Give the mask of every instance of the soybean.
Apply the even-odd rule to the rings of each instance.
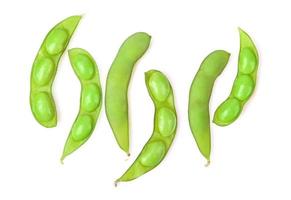
[[[154,125],[154,129],[152,135],[133,164],[129,168],[120,178],[116,180],[116,184],[122,181],[130,181],[137,178],[146,173],[154,168],[160,164],[166,155],[174,139],[176,134],[177,124],[177,117],[174,102],[174,97],[171,85],[165,75],[159,71],[155,70],[151,70],[145,73],[145,80],[148,91],[151,98],[155,106]]]
[[[99,73],[96,63],[91,55],[86,50],[79,48],[76,48],[69,50],[69,56],[72,67],[76,75],[81,83],[81,95],[79,112],[76,118],[72,127],[69,135],[65,144],[61,161],[63,162],[64,158],[76,150],[88,140],[94,130],[100,111],[102,103],[102,94]]]
[[[188,115],[189,122],[191,130],[201,154],[208,160],[208,165],[210,161],[211,145],[210,116],[209,115],[209,102],[214,84],[217,77],[221,74],[225,67],[228,62],[230,54],[228,52],[221,50],[216,50],[209,54],[203,61],[198,71],[195,76],[191,85],[189,94]]]
[[[72,16],[62,21],[53,27],[46,36],[38,52],[33,64],[31,73],[30,86],[30,104],[32,112],[35,118],[42,126],[47,127],[55,127],[57,123],[57,117],[55,103],[52,94],[52,85],[56,74],[57,68],[59,61],[69,42],[82,16]]]
[[[128,110],[128,98],[127,100],[128,87],[130,80],[132,72],[136,62],[141,58],[148,48],[150,43],[151,37],[146,33],[142,32],[138,32],[128,37],[124,42],[120,48],[114,60],[108,73],[106,84],[105,101],[106,115],[117,142],[121,149],[129,155],[129,133]]]
[[[259,61],[258,53],[254,43],[250,37],[246,32],[239,28],[240,40],[240,49],[238,63],[238,71],[232,87],[231,92],[227,99],[222,103],[218,107],[215,112],[213,122],[220,126],[226,126],[234,122],[239,116],[242,111],[245,104],[249,99],[253,93],[255,88],[256,82],[257,73]]]

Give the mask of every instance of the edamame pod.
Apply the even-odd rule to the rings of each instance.
[[[61,162],[63,162],[64,158],[76,150],[88,140],[92,133],[95,127],[100,111],[102,103],[102,96],[101,87],[98,68],[93,58],[86,50],[79,48],[75,48],[70,50],[69,51],[69,56],[72,67],[74,71],[81,83],[82,90],[81,91],[81,95],[79,112],[73,125],[64,147],[63,154],[61,158]]]
[[[35,118],[42,126],[47,127],[55,127],[57,123],[57,116],[56,112],[55,103],[52,94],[52,86],[55,76],[57,69],[58,64],[60,59],[68,44],[70,39],[76,28],[82,16],[72,16],[62,21],[52,28],[46,36],[42,44],[34,61],[31,73],[30,86],[30,104],[32,112]]]
[[[142,175],[146,173],[156,167],[163,160],[167,153],[176,134],[177,124],[177,117],[174,102],[174,97],[171,85],[165,75],[159,71],[155,70],[151,70],[145,73],[145,80],[148,91],[151,98],[155,106],[154,129],[152,135],[133,164],[129,168],[120,178],[116,180],[116,184],[122,181],[130,181],[137,178]]]
[[[242,111],[245,104],[253,93],[255,88],[256,82],[257,72],[259,60],[258,53],[254,43],[248,34],[241,29],[239,29],[240,39],[240,49],[238,63],[238,71],[230,94],[228,98],[222,103],[218,107],[215,112],[213,122],[220,126],[226,126],[234,122],[239,116]]]
[[[108,73],[106,84],[105,101],[106,115],[117,142],[121,149],[125,151],[129,156],[129,134],[128,111],[128,102],[127,95],[128,87],[134,65],[142,56],[145,53],[149,46],[151,38],[147,33],[139,32],[134,34],[127,38],[120,48],[114,60]]]
[[[209,54],[203,61],[191,85],[189,94],[188,117],[191,130],[201,154],[207,159],[208,163],[210,162],[211,144],[210,122],[209,109],[209,102],[214,84],[217,77],[221,74],[225,67],[228,62],[230,54],[227,52],[222,50],[218,50]]]

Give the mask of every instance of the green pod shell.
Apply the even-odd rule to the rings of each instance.
[[[66,48],[82,16],[71,16],[62,21],[55,26],[49,31],[44,40],[38,52],[33,64],[31,73],[30,84],[30,104],[32,112],[35,118],[42,126],[47,127],[55,127],[57,123],[57,116],[55,104],[52,94],[52,85],[56,74],[58,63]]]
[[[218,50],[209,54],[203,61],[197,73],[194,78],[190,88],[189,96],[188,113],[188,117],[191,130],[201,154],[206,158],[208,162],[210,161],[211,145],[210,116],[209,115],[209,102],[214,84],[217,77],[221,74],[228,62],[230,54],[227,52],[222,50]]]
[[[256,81],[259,59],[258,53],[254,43],[248,34],[241,29],[239,29],[240,37],[240,49],[238,63],[238,71],[234,82],[232,88],[231,93],[225,101],[219,105],[215,112],[213,120],[214,123],[220,126],[226,126],[234,122],[239,116],[242,111],[245,104],[254,92]]]
[[[77,150],[77,149],[87,141],[93,132],[99,115],[102,104],[102,94],[99,73],[96,63],[93,58],[86,50],[79,48],[69,49],[69,56],[72,67],[76,75],[80,81],[82,89],[81,90],[81,95],[79,112],[74,122],[69,135],[66,141],[61,159],[62,162],[65,158],[65,157]]]
[[[139,177],[153,169],[163,160],[167,153],[174,139],[176,134],[177,124],[177,116],[174,103],[174,97],[171,85],[165,75],[159,71],[155,70],[151,70],[145,73],[145,80],[148,91],[153,102],[155,106],[154,127],[153,133],[132,165],[128,169],[116,182],[130,181]]]
[[[128,87],[130,80],[132,72],[136,62],[141,58],[148,48],[150,43],[151,37],[147,33],[139,32],[132,35],[126,39],[120,48],[114,60],[108,73],[106,84],[105,101],[106,115],[117,142],[120,147],[124,151],[129,154],[129,133],[128,110],[128,101],[127,97]]]

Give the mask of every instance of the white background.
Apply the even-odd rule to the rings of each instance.
[[[291,11],[288,1],[220,0],[180,1],[144,0],[103,0],[45,0],[0,1],[1,32],[0,30],[0,86],[1,90],[0,109],[0,200],[17,199],[43,200],[62,199],[127,199],[211,199],[237,200],[244,199],[290,199],[291,162],[290,103],[291,68],[290,64],[291,24]],[[31,65],[42,41],[50,28],[66,17],[78,14],[85,14],[68,47],[81,47],[87,49],[94,56],[99,67],[104,92],[106,75],[119,47],[126,37],[137,31],[144,31],[152,35],[151,47],[135,68],[129,90],[129,96],[131,131],[131,156],[128,160],[125,154],[118,148],[108,124],[103,108],[94,133],[88,142],[76,152],[67,158],[63,166],[59,161],[66,138],[78,111],[80,90],[80,85],[69,63],[67,53],[62,57],[54,85],[54,94],[58,111],[58,127],[51,129],[42,128],[31,115],[29,103],[29,84]],[[237,121],[228,127],[223,128],[212,125],[212,162],[208,169],[204,167],[205,161],[199,153],[189,128],[187,115],[188,93],[191,82],[202,60],[207,54],[216,49],[225,49],[231,53],[230,62],[221,76],[217,79],[210,104],[211,117],[216,108],[228,95],[237,70],[237,61],[239,45],[238,25],[251,35],[257,46],[260,56],[260,62],[256,91]],[[174,90],[179,122],[176,138],[165,160],[154,170],[134,181],[120,184],[115,188],[113,183],[127,168],[133,161],[151,134],[154,109],[144,83],[144,72],[153,68],[163,71],[171,82]]]

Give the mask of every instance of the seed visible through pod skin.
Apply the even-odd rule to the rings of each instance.
[[[238,100],[235,98],[230,98],[221,104],[217,111],[217,115],[215,117],[215,122],[216,120],[221,126],[226,125],[232,121],[232,120],[237,118],[241,111],[241,106],[239,100]]]
[[[173,134],[176,127],[176,117],[174,112],[168,108],[161,108],[158,112],[157,117],[157,121],[158,129],[161,135],[165,137],[167,137]]]
[[[90,80],[94,75],[95,71],[95,67],[91,60],[87,55],[83,54],[78,54],[80,55],[75,56],[72,61],[74,64],[75,68],[74,68],[78,77],[85,80]]]
[[[242,111],[245,105],[251,96],[254,92],[256,84],[257,73],[258,69],[259,58],[257,50],[255,44],[247,33],[241,29],[239,29],[240,37],[240,50],[238,62],[238,71],[230,93],[227,99],[220,104],[216,110],[214,116],[213,121],[216,125],[221,126],[226,126],[234,122]]]
[[[82,89],[81,90],[80,109],[75,121],[72,126],[71,130],[66,141],[61,159],[61,163],[70,154],[77,150],[79,148],[89,139],[93,132],[101,109],[102,103],[102,95],[101,86],[98,68],[96,63],[90,53],[83,49],[79,48],[69,49],[69,56],[72,67],[81,84]]]
[[[257,59],[255,53],[249,48],[243,48],[240,53],[239,62],[239,71],[244,74],[251,74],[256,69],[257,65]]]
[[[156,100],[162,102],[166,100],[170,92],[170,87],[168,82],[166,78],[163,74],[156,73],[152,75],[149,80],[149,86],[151,93]]]
[[[84,139],[88,137],[93,127],[92,126],[92,121],[91,117],[87,115],[82,115],[84,116],[79,116],[75,122],[72,128],[72,136],[74,140],[79,141]]]
[[[150,138],[145,145],[143,149],[134,162],[120,178],[116,180],[115,185],[119,182],[130,181],[135,179],[152,170],[162,162],[171,146],[176,134],[177,124],[177,117],[174,102],[174,95],[170,83],[166,77],[162,72],[155,70],[151,70],[145,73],[145,80],[148,92],[155,106],[154,125],[154,129],[152,134]]]
[[[33,101],[35,102],[33,108],[35,114],[40,121],[45,122],[50,121],[53,117],[55,113],[54,112],[53,106],[51,103],[49,95],[45,92],[41,92],[39,93],[35,93],[37,94],[33,95]]]
[[[234,82],[233,90],[232,92],[234,97],[235,97],[241,101],[244,101],[248,99],[251,95],[253,91],[254,87],[254,83],[251,77],[247,75],[239,75]]]
[[[36,85],[42,86],[48,83],[51,79],[53,75],[55,67],[54,62],[49,58],[40,58],[35,61],[32,76],[34,81]]]
[[[51,31],[47,37],[46,44],[46,48],[47,52],[51,55],[55,55],[61,53],[65,48],[69,38],[69,36],[66,30],[64,29],[62,29],[58,28],[60,29],[55,29]]]
[[[100,104],[101,98],[101,91],[99,87],[95,84],[89,84],[83,89],[81,101],[81,106],[85,111],[90,112],[94,111]]]
[[[65,19],[54,26],[48,33],[44,39],[38,51],[35,59],[32,66],[30,82],[30,106],[34,117],[40,125],[49,128],[55,127],[57,124],[57,113],[55,104],[52,92],[52,86],[57,70],[59,62],[81,18],[81,16],[72,16]],[[45,91],[47,95],[46,104],[48,107],[42,110],[46,109],[47,116],[43,116],[46,114],[37,114],[34,109],[40,105],[34,105],[36,104],[34,96]]]
[[[141,155],[140,160],[141,164],[148,167],[152,167],[155,166],[160,163],[160,162],[164,156],[166,152],[166,148],[162,141],[156,141],[148,144],[145,148],[142,154]]]

